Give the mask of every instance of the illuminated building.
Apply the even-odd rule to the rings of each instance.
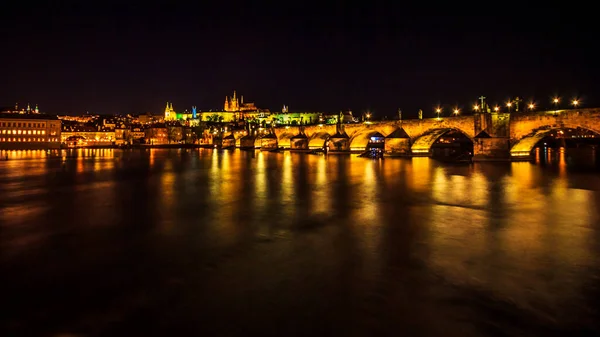
[[[229,112],[253,112],[258,110],[254,103],[250,102],[244,102],[243,96],[241,96],[241,102],[237,95],[235,90],[231,98],[226,96],[224,106],[224,111]]]
[[[32,112],[34,113],[0,113],[0,149],[8,150],[17,149],[52,149],[60,147],[61,131],[61,122],[57,117]]]
[[[141,114],[137,117],[137,121],[134,117],[134,122],[137,122],[141,124],[160,123],[164,121],[164,116],[160,115],[152,115],[151,113],[147,113],[145,114]]]
[[[170,104],[167,102],[164,115],[164,120],[166,121],[175,120],[176,118],[176,112],[174,111],[172,103]]]
[[[114,129],[110,130],[97,130],[93,128],[84,128],[78,128],[71,130],[64,130],[61,135],[61,141],[67,144],[69,139],[77,139],[79,140],[78,144],[88,146],[97,146],[114,145],[116,141],[116,135]]]
[[[149,127],[145,129],[145,138],[148,144],[155,145],[191,143],[193,142],[193,136],[191,128],[179,125],[158,123],[160,124],[154,124]]]
[[[99,115],[89,115],[85,114],[87,115],[77,116],[58,116],[58,119],[65,121],[77,122],[82,123],[88,123],[93,121],[99,118]]]
[[[37,104],[36,104],[34,109],[32,109],[29,103],[28,103],[26,108],[24,109],[19,110],[19,106],[17,102],[14,108],[1,108],[0,111],[2,113],[8,113],[29,114],[40,114],[39,109]]]
[[[144,129],[139,126],[132,126],[130,130],[130,136],[132,140],[137,140],[141,139],[145,137],[145,133]]]

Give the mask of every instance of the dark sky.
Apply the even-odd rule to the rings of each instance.
[[[588,15],[592,10],[565,4],[555,8],[548,3],[539,8],[523,4],[474,2],[467,8],[444,8],[434,3],[422,2],[417,6],[396,1],[388,3],[339,1],[315,3],[294,1],[275,3],[220,1],[215,4],[183,5],[147,1],[138,5],[112,5],[107,2],[90,1],[75,6],[61,0],[36,6],[22,2],[0,4],[0,59],[3,71],[0,87],[0,107],[37,102],[43,111],[57,114],[162,112],[166,101],[173,102],[177,111],[196,105],[203,110],[221,107],[225,96],[235,89],[260,107],[278,110],[285,103],[294,111],[301,110],[336,112],[342,109],[371,110],[377,115],[394,115],[399,107],[405,115],[415,115],[420,107],[428,116],[439,102],[448,107],[458,105],[468,111],[479,95],[487,95],[490,103],[504,101],[510,96],[532,97],[544,105],[556,92],[566,99],[578,94],[587,106],[600,104],[597,94],[599,87],[594,19]]]

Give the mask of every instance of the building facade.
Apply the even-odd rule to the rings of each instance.
[[[61,132],[61,122],[57,117],[36,113],[0,113],[0,149],[5,150],[32,149],[56,149],[60,148]]]

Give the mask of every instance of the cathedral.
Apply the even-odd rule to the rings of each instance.
[[[176,112],[174,111],[172,103],[167,102],[167,104],[165,110],[164,120],[166,121],[171,120],[175,120],[176,118]]]
[[[240,100],[237,95],[235,90],[232,97],[230,98],[226,96],[224,104],[224,111],[227,112],[253,111],[258,111],[254,103],[244,103],[243,95]]]

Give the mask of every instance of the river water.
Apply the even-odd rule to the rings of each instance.
[[[561,152],[538,154],[536,162],[453,165],[426,158],[372,160],[350,156],[201,150],[104,150],[67,150],[60,153],[11,152],[0,163],[0,294],[4,314],[0,315],[0,336],[89,336],[321,336],[586,336],[600,333],[600,172],[592,152],[582,161]]]

